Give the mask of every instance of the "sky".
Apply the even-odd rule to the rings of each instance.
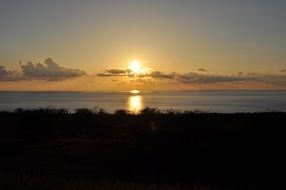
[[[42,90],[109,91],[122,91],[135,89],[146,90],[245,90],[275,90],[286,89],[286,0],[148,0],[48,0],[0,0],[0,90]],[[141,71],[136,73],[130,69],[130,63],[133,59],[141,62]]]

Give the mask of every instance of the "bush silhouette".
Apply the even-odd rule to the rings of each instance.
[[[31,110],[18,109],[13,112],[0,112],[0,134],[1,140],[0,147],[3,155],[0,159],[0,171],[14,172],[20,170],[32,173],[54,173],[64,175],[74,175],[81,174],[113,178],[119,177],[131,180],[141,180],[161,182],[193,181],[209,184],[227,184],[231,185],[256,184],[265,183],[282,185],[284,180],[280,173],[286,169],[284,151],[286,143],[285,135],[286,129],[283,125],[286,121],[286,113],[278,112],[254,113],[207,113],[195,111],[180,112],[173,110],[161,111],[154,108],[146,108],[138,115],[131,114],[124,110],[118,110],[111,114],[99,109],[79,109],[72,113],[65,109],[42,108]]]

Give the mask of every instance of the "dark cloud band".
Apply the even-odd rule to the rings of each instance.
[[[76,69],[72,69],[61,66],[54,62],[53,59],[49,58],[42,63],[38,63],[34,64],[31,62],[29,62],[25,64],[20,63],[22,73],[18,73],[14,71],[10,71],[6,70],[6,68],[2,66],[0,66],[0,81],[7,81],[28,80],[39,80],[56,81],[73,78],[80,77],[85,75],[87,74],[83,71]]]
[[[147,78],[149,83],[151,79],[154,81],[159,80],[166,80],[173,81],[186,84],[205,83],[219,83],[242,82],[257,82],[257,81],[261,82],[279,84],[286,85],[286,75],[272,74],[249,73],[244,74],[242,71],[237,74],[233,75],[219,75],[205,74],[193,72],[185,73],[178,73],[174,72],[170,73],[166,73],[159,71],[153,71],[148,73],[135,75],[130,74],[126,74],[126,70],[118,71],[113,69],[111,70],[106,70],[106,73],[100,73],[96,76],[103,77],[126,76],[134,80],[134,77],[137,77],[141,81],[145,82]],[[204,72],[208,71],[205,69],[199,69],[199,71]]]
[[[10,81],[21,80],[23,77],[18,73],[14,71],[10,71],[5,68],[5,67],[0,65],[0,81]]]

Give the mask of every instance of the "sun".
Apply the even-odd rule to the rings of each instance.
[[[132,72],[136,74],[139,74],[140,73],[142,69],[140,61],[136,60],[134,60],[130,62],[129,67]]]
[[[130,93],[135,94],[139,94],[141,92],[138,90],[131,90]]]

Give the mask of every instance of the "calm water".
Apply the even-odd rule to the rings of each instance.
[[[215,112],[241,112],[278,111],[286,111],[286,91],[178,91],[174,92],[145,92],[135,95],[128,92],[46,92],[0,92],[0,110],[12,111],[19,107],[24,108],[34,108],[45,107],[66,108],[72,111],[78,108],[92,108],[96,107],[103,108],[107,111],[112,112],[117,109],[125,109],[134,112],[138,112],[145,107],[155,107],[163,110],[170,109],[185,111],[183,110],[197,110]]]

